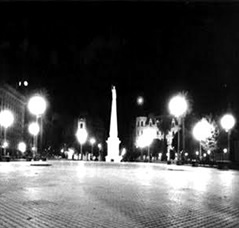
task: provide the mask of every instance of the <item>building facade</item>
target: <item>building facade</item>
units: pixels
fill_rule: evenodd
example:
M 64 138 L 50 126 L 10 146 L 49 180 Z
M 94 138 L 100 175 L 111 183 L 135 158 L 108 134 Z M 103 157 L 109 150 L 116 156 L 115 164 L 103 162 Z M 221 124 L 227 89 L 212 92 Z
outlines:
M 163 136 L 161 132 L 158 128 L 157 123 L 158 120 L 155 118 L 148 117 L 144 116 L 139 116 L 141 117 L 136 117 L 136 135 L 135 142 L 137 142 L 138 138 L 143 135 L 146 129 L 151 129 L 153 133 L 153 138 L 156 139 L 162 139 Z
M 0 86 L 0 111 L 2 111 L 6 109 L 10 110 L 13 114 L 14 118 L 14 121 L 12 125 L 7 129 L 5 138 L 8 143 L 8 147 L 7 150 L 10 155 L 16 155 L 17 153 L 17 147 L 19 142 L 25 139 L 25 123 L 26 101 L 26 97 L 24 96 L 15 89 L 7 84 L 4 84 Z M 0 136 L 1 136 L 0 140 L 1 148 L 3 147 L 4 137 L 4 132 L 5 130 L 1 125 L 0 130 Z M 3 150 L 1 150 L 1 155 L 3 154 Z

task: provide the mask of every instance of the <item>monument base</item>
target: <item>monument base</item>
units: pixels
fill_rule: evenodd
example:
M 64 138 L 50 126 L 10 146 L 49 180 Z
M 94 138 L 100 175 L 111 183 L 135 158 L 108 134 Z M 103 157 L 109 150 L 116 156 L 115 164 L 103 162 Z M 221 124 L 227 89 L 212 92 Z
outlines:
M 119 141 L 118 137 L 109 137 L 107 141 L 108 147 L 108 153 L 106 157 L 106 162 L 121 162 L 122 158 L 123 157 L 119 155 L 119 149 L 120 139 Z

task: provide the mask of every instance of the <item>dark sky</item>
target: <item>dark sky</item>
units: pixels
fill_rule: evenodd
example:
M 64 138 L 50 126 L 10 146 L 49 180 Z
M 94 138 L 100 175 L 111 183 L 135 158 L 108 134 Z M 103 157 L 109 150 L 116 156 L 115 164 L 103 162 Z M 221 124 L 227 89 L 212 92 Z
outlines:
M 207 114 L 211 112 L 218 114 L 227 108 L 229 103 L 233 110 L 238 113 L 238 99 L 239 51 L 239 3 L 222 3 L 218 4 L 180 1 L 180 3 L 166 2 L 122 2 L 97 2 L 93 3 L 79 2 L 62 3 L 56 4 L 52 2 L 39 3 L 1 4 L 0 11 L 0 72 L 9 82 L 14 83 L 19 79 L 28 79 L 32 88 L 43 87 L 48 91 L 52 109 L 57 112 L 76 116 L 83 111 L 87 111 L 90 115 L 101 117 L 108 125 L 111 97 L 111 84 L 116 85 L 118 97 L 118 107 L 120 131 L 122 135 L 129 123 L 140 111 L 135 102 L 137 95 L 143 95 L 145 100 L 144 111 L 160 114 L 165 112 L 167 99 L 174 93 L 180 91 L 187 91 L 191 98 L 194 112 Z

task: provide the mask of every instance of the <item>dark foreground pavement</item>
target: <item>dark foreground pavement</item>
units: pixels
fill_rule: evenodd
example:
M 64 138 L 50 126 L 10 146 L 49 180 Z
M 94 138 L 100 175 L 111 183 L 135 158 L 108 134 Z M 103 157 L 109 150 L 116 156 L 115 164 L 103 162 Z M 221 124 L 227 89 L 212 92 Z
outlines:
M 176 227 L 214 227 L 239 227 L 239 171 L 225 171 L 199 167 L 169 166 L 161 164 L 103 163 L 99 162 L 63 161 L 46 161 L 53 166 L 32 166 L 27 162 L 20 162 L 0 163 L 0 227 L 40 227 L 71 227 L 107 227 L 111 228 L 126 227 Z

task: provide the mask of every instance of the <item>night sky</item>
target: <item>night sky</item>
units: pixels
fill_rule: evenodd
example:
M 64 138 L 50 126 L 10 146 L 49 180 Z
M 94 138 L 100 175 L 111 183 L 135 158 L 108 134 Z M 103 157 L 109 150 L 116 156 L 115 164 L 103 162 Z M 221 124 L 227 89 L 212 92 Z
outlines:
M 52 111 L 58 113 L 76 117 L 85 111 L 91 116 L 101 118 L 108 127 L 109 121 L 111 98 L 111 84 L 115 85 L 117 90 L 119 123 L 119 135 L 123 136 L 132 120 L 143 110 L 147 113 L 166 114 L 167 100 L 174 92 L 187 91 L 191 99 L 193 112 L 200 114 L 220 114 L 230 106 L 234 112 L 238 114 L 238 85 L 237 80 L 239 73 L 239 3 L 195 3 L 188 1 L 183 1 L 179 3 L 167 2 L 122 2 L 98 2 L 92 3 L 80 2 L 60 3 L 56 4 L 51 2 L 39 3 L 1 4 L 0 11 L 0 70 L 2 77 L 12 84 L 16 84 L 18 80 L 26 79 L 30 82 L 29 89 L 45 88 L 48 94 Z M 135 100 L 139 94 L 145 97 L 145 103 L 143 107 L 138 107 Z

